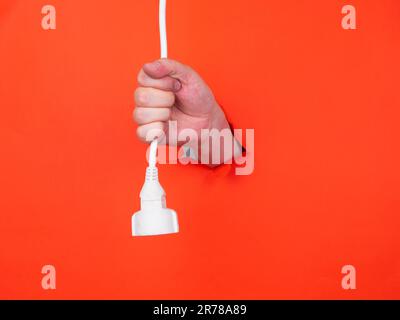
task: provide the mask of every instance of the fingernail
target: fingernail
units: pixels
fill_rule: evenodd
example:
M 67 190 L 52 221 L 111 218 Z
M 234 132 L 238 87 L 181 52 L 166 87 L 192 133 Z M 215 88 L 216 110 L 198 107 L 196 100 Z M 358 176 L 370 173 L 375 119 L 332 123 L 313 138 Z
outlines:
M 174 91 L 177 91 L 175 92 L 179 91 L 182 87 L 182 85 L 180 81 L 176 80 L 174 83 Z

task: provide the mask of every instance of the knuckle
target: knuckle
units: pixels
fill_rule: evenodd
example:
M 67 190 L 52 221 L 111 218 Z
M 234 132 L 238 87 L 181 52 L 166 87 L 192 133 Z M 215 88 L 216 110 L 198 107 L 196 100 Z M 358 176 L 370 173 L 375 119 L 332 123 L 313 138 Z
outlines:
M 141 85 L 145 84 L 144 83 L 144 77 L 145 75 L 143 69 L 141 69 L 138 74 L 137 77 L 137 82 Z
M 142 127 L 144 126 L 139 126 L 136 130 L 136 134 L 140 141 L 145 141 L 145 132 L 146 130 Z
M 142 120 L 141 119 L 141 109 L 139 108 L 135 108 L 133 114 L 134 121 L 139 124 L 139 122 L 140 124 Z
M 144 108 L 138 108 L 138 109 L 136 112 L 136 121 L 139 125 L 143 125 L 148 124 L 157 120 L 157 114 L 155 114 L 153 113 L 155 112 L 150 109 Z
M 141 106 L 146 104 L 148 99 L 147 95 L 143 88 L 140 88 L 140 87 L 135 90 L 135 101 L 137 105 Z

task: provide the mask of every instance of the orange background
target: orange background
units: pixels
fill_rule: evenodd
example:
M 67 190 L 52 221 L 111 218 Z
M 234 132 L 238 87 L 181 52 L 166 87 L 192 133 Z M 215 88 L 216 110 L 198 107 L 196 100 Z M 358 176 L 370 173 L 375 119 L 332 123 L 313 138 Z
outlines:
M 234 168 L 226 166 L 213 170 L 204 167 L 164 165 L 160 169 L 161 181 L 168 195 L 168 205 L 178 212 L 182 232 L 172 236 L 131 238 L 130 216 L 139 208 L 139 192 L 144 179 L 146 147 L 137 141 L 131 115 L 137 73 L 143 63 L 156 59 L 159 54 L 158 21 L 158 0 L 139 0 L 50 0 L 57 10 L 57 31 L 41 30 L 41 7 L 49 2 L 40 0 L 0 0 L 0 127 L 1 149 L 0 220 L 0 298 L 112 298 L 152 299 L 163 298 L 254 299 L 283 298 L 400 298 L 400 157 L 399 144 L 400 4 L 398 0 L 350 1 L 357 8 L 357 31 L 346 31 L 341 28 L 341 9 L 348 1 L 168 0 L 169 56 L 194 67 L 210 85 L 235 128 L 255 128 L 255 170 L 252 176 L 234 176 Z M 55 265 L 57 272 L 57 290 L 45 292 L 41 287 L 41 267 L 46 264 Z M 357 290 L 344 291 L 341 287 L 341 267 L 348 263 L 357 268 Z

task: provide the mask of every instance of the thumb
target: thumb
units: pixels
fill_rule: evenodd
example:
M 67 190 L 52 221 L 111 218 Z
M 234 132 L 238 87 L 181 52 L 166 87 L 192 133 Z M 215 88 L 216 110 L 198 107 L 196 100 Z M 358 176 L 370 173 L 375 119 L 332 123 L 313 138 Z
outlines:
M 194 72 L 191 68 L 181 63 L 174 60 L 168 59 L 161 59 L 150 63 L 145 64 L 143 67 L 143 71 L 150 77 L 154 79 L 160 79 L 169 76 L 178 80 L 185 84 L 188 82 L 189 78 Z

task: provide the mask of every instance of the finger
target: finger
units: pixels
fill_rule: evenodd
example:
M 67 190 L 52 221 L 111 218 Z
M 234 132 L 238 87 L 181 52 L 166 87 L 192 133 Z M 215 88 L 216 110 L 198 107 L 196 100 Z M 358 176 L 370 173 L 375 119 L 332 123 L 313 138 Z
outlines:
M 165 108 L 172 107 L 175 102 L 175 95 L 171 92 L 160 90 L 159 89 L 139 87 L 135 92 L 135 102 L 136 106 L 140 107 L 161 108 Z
M 139 139 L 143 142 L 149 143 L 155 139 L 161 140 L 165 140 L 165 133 L 166 123 L 164 122 L 151 122 L 153 123 L 146 124 L 138 127 L 136 132 Z
M 141 69 L 138 75 L 138 82 L 139 86 L 144 87 L 151 87 L 157 89 L 168 91 L 177 92 L 182 88 L 181 82 L 177 79 L 167 76 L 163 78 L 159 79 L 155 79 L 146 74 L 143 69 Z
M 134 119 L 137 124 L 142 125 L 154 122 L 161 122 L 168 121 L 170 117 L 171 113 L 171 109 L 169 108 L 147 108 L 137 107 L 134 111 Z
M 153 62 L 145 64 L 143 67 L 144 72 L 150 77 L 154 79 L 160 79 L 169 76 L 176 79 L 179 79 L 181 82 L 186 83 L 191 75 L 195 72 L 189 67 L 174 60 L 168 59 L 161 59 Z

